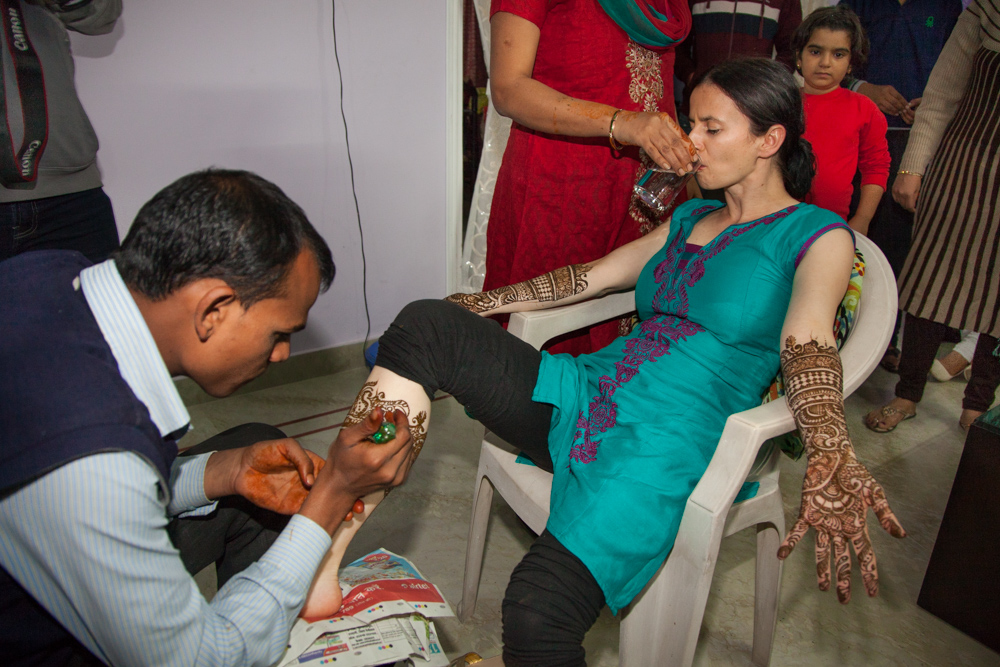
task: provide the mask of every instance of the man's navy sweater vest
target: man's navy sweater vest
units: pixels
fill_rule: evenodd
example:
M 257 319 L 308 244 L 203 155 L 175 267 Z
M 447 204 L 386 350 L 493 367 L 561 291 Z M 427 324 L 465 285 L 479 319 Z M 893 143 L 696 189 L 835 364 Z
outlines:
M 80 289 L 74 289 L 73 281 L 89 263 L 80 253 L 65 251 L 43 251 L 23 254 L 0 263 L 0 497 L 4 497 L 70 461 L 100 452 L 133 451 L 148 461 L 166 481 L 177 450 L 175 441 L 162 439 L 144 404 L 136 397 L 118 371 L 118 365 Z M 64 664 L 79 647 L 68 632 L 0 567 L 0 652 L 4 664 L 47 665 Z

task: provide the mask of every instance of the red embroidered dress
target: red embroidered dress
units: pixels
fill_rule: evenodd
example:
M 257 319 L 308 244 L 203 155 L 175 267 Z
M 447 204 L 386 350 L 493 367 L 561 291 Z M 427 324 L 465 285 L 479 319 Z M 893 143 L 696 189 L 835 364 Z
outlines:
M 637 147 L 628 147 L 620 154 L 612 153 L 607 136 L 589 138 L 569 137 L 533 131 L 514 122 L 497 180 L 487 231 L 485 290 L 527 280 L 562 266 L 595 260 L 651 230 L 654 226 L 640 211 L 632 198 L 632 185 L 644 170 Z M 541 31 L 532 78 L 572 97 L 634 111 L 665 111 L 674 116 L 672 93 L 674 50 L 658 53 L 638 45 L 603 11 L 597 0 L 493 0 L 490 14 L 507 11 L 534 23 Z M 554 351 L 578 354 L 601 348 L 618 336 L 618 322 L 611 322 L 549 348 Z M 686 2 L 678 2 L 678 9 L 687 12 Z

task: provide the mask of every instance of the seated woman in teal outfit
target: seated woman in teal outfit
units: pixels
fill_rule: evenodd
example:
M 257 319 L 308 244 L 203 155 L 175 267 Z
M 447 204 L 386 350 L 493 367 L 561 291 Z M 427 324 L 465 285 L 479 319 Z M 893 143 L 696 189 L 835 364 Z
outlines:
M 585 665 L 581 640 L 605 603 L 616 612 L 641 591 L 671 550 L 687 499 L 709 463 L 728 415 L 756 406 L 780 367 L 784 375 L 788 401 L 809 453 L 800 516 L 777 554 L 784 559 L 812 525 L 815 529 L 819 587 L 826 591 L 832 583 L 831 558 L 835 561 L 837 596 L 846 603 L 850 595 L 851 547 L 857 555 L 868 594 L 877 593 L 875 560 L 865 522 L 869 506 L 889 533 L 904 536 L 880 486 L 855 457 L 844 421 L 841 366 L 833 334 L 834 314 L 847 288 L 854 257 L 853 234 L 837 215 L 798 201 L 809 189 L 813 173 L 811 149 L 803 139 L 803 112 L 797 84 L 784 67 L 769 60 L 727 62 L 710 71 L 692 93 L 692 141 L 700 157 L 697 177 L 702 188 L 725 189 L 726 203 L 697 200 L 684 204 L 659 229 L 590 264 L 566 267 L 532 280 L 488 292 L 409 304 L 382 338 L 377 363 L 345 423 L 356 423 L 373 409 L 406 412 L 417 451 L 425 438 L 433 392 L 447 390 L 484 424 L 554 474 L 548 526 L 513 573 L 503 605 L 504 665 Z M 600 351 L 577 357 L 539 353 L 482 315 L 550 308 L 635 287 L 639 326 Z M 315 581 L 303 613 L 308 617 L 331 613 L 340 603 L 335 574 L 345 546 L 381 496 L 366 498 L 366 510 L 336 533 L 329 561 Z

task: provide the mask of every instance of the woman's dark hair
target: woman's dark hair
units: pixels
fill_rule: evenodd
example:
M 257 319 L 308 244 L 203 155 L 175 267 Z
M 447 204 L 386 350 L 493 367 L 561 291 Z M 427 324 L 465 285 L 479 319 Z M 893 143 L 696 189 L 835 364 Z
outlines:
M 319 267 L 322 291 L 327 290 L 336 273 L 329 247 L 309 222 L 303 210 L 272 183 L 248 171 L 209 169 L 182 177 L 159 192 L 140 209 L 115 259 L 118 270 L 127 285 L 153 300 L 160 300 L 187 284 L 201 278 L 219 278 L 233 288 L 241 304 L 246 308 L 258 301 L 281 294 L 284 277 L 303 248 L 311 251 Z
M 808 44 L 813 32 L 818 29 L 827 29 L 833 31 L 842 31 L 848 33 L 850 40 L 851 62 L 853 66 L 860 67 L 866 63 L 869 52 L 869 41 L 859 18 L 851 8 L 845 5 L 838 5 L 831 7 L 825 7 L 814 10 L 798 27 L 793 34 L 791 42 L 792 51 L 797 58 L 801 58 L 802 51 Z
M 799 87 L 790 71 L 775 61 L 761 57 L 726 61 L 715 66 L 703 75 L 696 85 L 713 84 L 731 99 L 743 115 L 748 118 L 753 136 L 763 136 L 774 124 L 785 127 L 786 136 L 777 156 L 786 189 L 791 196 L 801 200 L 809 191 L 815 171 L 813 151 L 809 142 L 802 138 L 805 128 L 804 115 Z

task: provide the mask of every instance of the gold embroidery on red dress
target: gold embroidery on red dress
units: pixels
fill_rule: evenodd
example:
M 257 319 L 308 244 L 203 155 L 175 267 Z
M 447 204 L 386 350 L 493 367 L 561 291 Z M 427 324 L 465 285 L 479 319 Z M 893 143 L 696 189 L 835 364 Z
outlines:
M 626 64 L 631 76 L 629 91 L 630 97 L 634 102 L 642 104 L 642 110 L 648 112 L 657 112 L 659 103 L 664 94 L 664 84 L 661 73 L 661 62 L 660 55 L 653 51 L 645 48 L 630 40 L 626 48 Z M 633 192 L 628 211 L 630 217 L 638 223 L 640 235 L 645 235 L 657 227 L 660 221 L 651 216 L 647 208 L 641 205 L 637 196 Z M 653 163 L 640 148 L 640 162 L 633 180 L 634 184 Z M 619 329 L 625 329 L 624 325 Z

